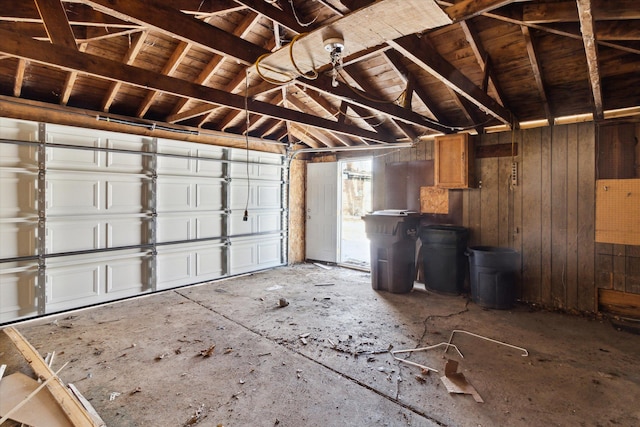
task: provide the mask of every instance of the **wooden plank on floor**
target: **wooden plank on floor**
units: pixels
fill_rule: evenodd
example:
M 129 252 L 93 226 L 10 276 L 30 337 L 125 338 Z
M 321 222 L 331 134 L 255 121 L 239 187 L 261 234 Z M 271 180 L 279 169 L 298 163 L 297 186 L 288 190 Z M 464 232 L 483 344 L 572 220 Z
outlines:
M 99 427 L 96 423 L 73 395 L 64 385 L 60 379 L 55 374 L 31 344 L 13 327 L 8 327 L 3 330 L 30 365 L 38 377 L 42 378 L 46 380 L 52 376 L 56 377 L 46 385 L 49 391 L 74 426 L 92 426 Z
M 598 310 L 618 315 L 636 318 L 640 319 L 640 294 L 630 293 L 607 289 L 598 289 Z

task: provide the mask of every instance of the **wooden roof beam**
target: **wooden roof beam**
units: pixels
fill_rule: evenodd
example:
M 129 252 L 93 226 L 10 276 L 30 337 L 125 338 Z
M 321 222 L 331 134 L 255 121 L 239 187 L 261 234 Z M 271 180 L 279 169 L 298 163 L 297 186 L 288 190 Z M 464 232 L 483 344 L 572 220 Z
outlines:
M 234 58 L 246 65 L 252 65 L 258 57 L 268 52 L 267 50 L 176 10 L 163 2 L 150 7 L 146 1 L 138 0 L 82 0 L 98 10 L 121 19 L 127 20 L 151 27 L 162 33 L 179 39 L 188 43 L 192 43 L 204 49 Z
M 26 66 L 26 60 L 22 58 L 19 58 L 16 70 L 14 82 L 13 94 L 16 98 L 20 97 L 23 83 Z
M 463 0 L 444 9 L 445 13 L 455 22 L 460 22 L 504 6 L 514 2 L 515 0 Z
M 603 100 L 600 74 L 598 60 L 598 52 L 594 30 L 594 19 L 592 9 L 591 0 L 576 0 L 578 12 L 580 19 L 580 24 L 583 40 L 589 73 L 589 78 L 591 85 L 594 104 L 594 117 L 599 120 L 604 118 Z
M 570 38 L 577 40 L 582 40 L 582 35 L 568 31 L 561 30 L 544 25 L 540 25 L 524 21 L 520 18 L 516 18 L 510 15 L 493 12 L 486 12 L 481 15 L 494 19 L 516 25 L 527 26 L 527 27 Z M 602 40 L 597 40 L 597 44 L 604 46 L 623 51 L 635 54 L 640 54 L 640 50 L 632 47 L 609 42 Z M 438 0 L 438 3 L 446 6 L 455 4 L 450 1 Z
M 97 77 L 120 82 L 143 88 L 150 88 L 175 95 L 199 99 L 203 101 L 240 110 L 245 108 L 244 96 L 227 93 L 221 90 L 203 86 L 141 68 L 127 65 L 100 57 L 18 35 L 0 29 L 0 51 L 16 57 L 69 71 L 75 71 Z M 306 114 L 294 112 L 285 108 L 250 99 L 246 102 L 250 113 L 266 115 L 275 118 L 297 122 L 305 126 L 309 126 L 349 135 L 354 135 L 380 142 L 395 142 L 392 137 L 353 126 L 340 125 L 337 122 Z
M 545 117 L 550 125 L 554 123 L 552 113 L 548 101 L 540 67 L 538 62 L 538 58 L 532 37 L 530 33 L 529 28 L 525 26 L 520 26 L 521 30 L 526 43 L 527 51 L 532 70 L 538 91 L 542 101 L 545 113 Z
M 51 43 L 67 47 L 73 49 L 77 49 L 77 45 L 74 34 L 68 21 L 66 13 L 60 0 L 34 0 Z
M 471 21 L 462 21 L 460 25 L 465 35 L 466 39 L 473 51 L 477 61 L 483 71 L 487 74 L 489 83 L 492 87 L 497 97 L 497 101 L 502 105 L 506 107 L 504 94 L 500 87 L 493 71 L 489 65 L 487 58 L 489 58 L 488 54 L 485 50 L 481 41 L 478 36 L 476 31 Z
M 88 6 L 78 3 L 76 4 L 65 2 L 64 8 L 68 21 L 70 25 L 87 26 L 95 26 L 111 28 L 126 27 L 131 27 L 131 23 L 115 18 L 94 10 Z M 5 21 L 29 23 L 44 23 L 34 2 L 24 1 L 4 1 L 0 21 Z
M 69 99 L 73 89 L 76 80 L 79 73 L 72 71 L 67 73 L 67 74 L 61 95 L 60 100 L 60 105 L 67 105 Z M 85 52 L 87 47 L 87 43 L 82 43 L 78 46 L 79 52 Z
M 148 34 L 146 30 L 136 34 L 131 39 L 130 46 L 123 59 L 123 63 L 127 65 L 131 65 L 142 48 Z M 110 86 L 102 101 L 101 110 L 105 112 L 109 110 L 114 99 L 122 84 L 122 81 L 112 81 Z
M 289 14 L 263 0 L 235 0 L 236 2 L 245 6 L 253 11 L 274 21 L 286 28 L 297 33 L 303 33 L 309 30 L 297 22 L 292 14 Z
M 390 64 L 405 81 L 413 81 L 413 90 L 416 95 L 422 102 L 437 122 L 444 122 L 444 116 L 439 107 L 432 101 L 432 97 L 428 95 L 424 88 L 420 83 L 419 79 L 414 76 L 405 66 L 402 61 L 402 55 L 393 50 L 391 50 L 384 53 Z
M 224 62 L 224 57 L 217 54 L 214 54 L 212 58 L 202 70 L 194 81 L 197 84 L 205 84 L 215 73 Z M 257 13 L 250 12 L 245 17 L 232 32 L 233 35 L 241 37 L 251 30 L 258 21 L 260 17 Z M 170 115 L 171 119 L 183 111 L 183 109 L 190 100 L 182 97 L 174 107 Z M 181 120 L 176 120 L 172 121 L 168 120 L 170 123 L 179 121 Z
M 161 71 L 161 74 L 166 75 L 171 75 L 177 68 L 188 52 L 192 44 L 182 41 L 180 41 L 170 57 Z M 158 92 L 152 90 L 148 91 L 144 99 L 138 107 L 136 114 L 136 116 L 142 118 L 151 106 L 153 102 L 158 95 Z
M 505 124 L 511 124 L 512 120 L 512 116 L 510 112 L 486 94 L 457 69 L 443 58 L 428 41 L 424 41 L 414 35 L 410 35 L 388 42 L 392 47 L 431 74 L 443 83 L 451 88 L 466 98 L 487 114 L 491 115 L 500 121 Z
M 523 10 L 522 20 L 526 23 L 539 24 L 543 24 L 563 22 L 580 22 L 581 20 L 574 0 L 554 3 L 532 3 L 523 5 Z M 640 19 L 640 11 L 637 0 L 592 0 L 592 13 L 594 20 L 598 21 L 615 20 L 631 20 Z

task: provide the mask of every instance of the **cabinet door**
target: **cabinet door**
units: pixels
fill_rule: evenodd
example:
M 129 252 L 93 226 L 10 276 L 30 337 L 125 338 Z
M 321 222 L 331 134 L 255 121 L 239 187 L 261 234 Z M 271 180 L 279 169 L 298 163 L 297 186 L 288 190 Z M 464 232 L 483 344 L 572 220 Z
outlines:
M 473 154 L 470 147 L 468 134 L 459 134 L 436 137 L 434 146 L 435 152 L 434 182 L 437 187 L 446 188 L 470 188 L 472 170 Z

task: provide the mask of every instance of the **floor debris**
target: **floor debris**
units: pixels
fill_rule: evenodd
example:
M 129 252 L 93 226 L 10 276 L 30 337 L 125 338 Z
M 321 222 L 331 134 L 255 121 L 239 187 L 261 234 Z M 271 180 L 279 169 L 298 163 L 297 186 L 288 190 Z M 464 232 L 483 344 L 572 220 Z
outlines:
M 109 401 L 114 401 L 117 397 L 121 395 L 121 393 L 119 392 L 111 392 L 109 397 Z
M 464 374 L 457 372 L 458 362 L 454 360 L 448 360 L 445 366 L 445 375 L 441 377 L 441 379 L 446 388 L 449 393 L 462 394 L 468 394 L 472 396 L 477 403 L 484 403 L 484 401 L 473 386 L 465 378 Z
M 209 347 L 200 351 L 199 356 L 202 356 L 203 358 L 207 358 L 213 355 L 216 345 L 214 344 Z
M 278 306 L 281 308 L 285 307 L 289 305 L 289 302 L 284 298 L 279 298 L 278 302 Z

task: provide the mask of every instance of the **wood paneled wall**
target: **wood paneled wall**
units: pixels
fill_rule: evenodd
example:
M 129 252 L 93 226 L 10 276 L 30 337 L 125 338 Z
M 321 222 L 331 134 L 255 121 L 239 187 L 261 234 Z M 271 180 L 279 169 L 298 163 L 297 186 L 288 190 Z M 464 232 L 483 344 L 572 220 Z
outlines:
M 597 179 L 617 178 L 621 179 L 640 178 L 640 123 L 616 123 L 611 125 L 601 126 L 598 133 L 598 160 Z M 640 246 L 636 246 L 606 243 L 596 243 L 596 283 L 598 288 L 609 289 L 630 293 L 640 294 Z
M 595 280 L 595 152 L 595 126 L 592 122 L 517 131 L 513 137 L 518 146 L 518 154 L 514 159 L 518 164 L 518 184 L 511 186 L 511 156 L 476 159 L 476 176 L 479 188 L 463 190 L 463 207 L 462 224 L 470 229 L 470 245 L 482 245 L 512 247 L 521 254 L 519 294 L 521 300 L 545 306 L 586 311 L 594 311 L 596 285 Z M 432 142 L 421 142 L 416 148 L 406 149 L 376 158 L 374 162 L 374 209 L 385 209 L 384 183 L 385 163 L 409 160 L 428 160 L 432 158 Z M 474 137 L 475 144 L 482 145 L 511 143 L 512 133 L 499 133 Z

